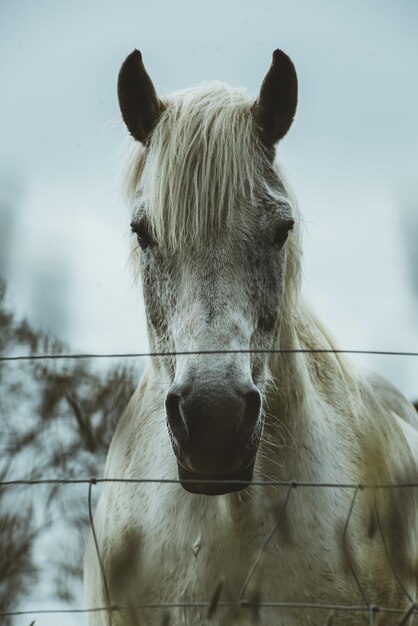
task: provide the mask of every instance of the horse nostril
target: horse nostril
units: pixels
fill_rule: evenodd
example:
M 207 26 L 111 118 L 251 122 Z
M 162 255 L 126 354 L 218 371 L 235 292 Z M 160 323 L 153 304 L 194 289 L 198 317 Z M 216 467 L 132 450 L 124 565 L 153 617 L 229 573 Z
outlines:
M 178 441 L 178 442 L 183 443 L 187 441 L 189 437 L 189 432 L 180 408 L 181 397 L 174 393 L 168 393 L 165 402 L 167 418 L 170 427 L 173 434 Z
M 255 390 L 248 392 L 245 396 L 246 405 L 245 412 L 245 418 L 248 419 L 257 420 L 260 412 L 261 406 L 261 396 L 259 391 L 255 389 Z
M 238 433 L 240 437 L 245 439 L 253 434 L 259 419 L 261 407 L 261 394 L 255 387 L 254 389 L 244 395 L 245 403 L 245 408 L 243 416 L 238 427 Z

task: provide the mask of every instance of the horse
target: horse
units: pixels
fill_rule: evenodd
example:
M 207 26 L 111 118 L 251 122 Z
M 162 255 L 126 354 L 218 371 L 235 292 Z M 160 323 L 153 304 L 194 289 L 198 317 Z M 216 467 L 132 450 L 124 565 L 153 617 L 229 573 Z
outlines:
M 415 606 L 417 579 L 417 499 L 418 420 L 414 408 L 391 383 L 350 363 L 301 294 L 301 213 L 282 166 L 276 158 L 276 147 L 291 127 L 297 107 L 298 81 L 294 64 L 285 53 L 277 49 L 256 99 L 245 90 L 214 81 L 160 98 L 144 66 L 141 53 L 137 49 L 124 60 L 117 80 L 121 115 L 131 136 L 124 183 L 131 205 L 132 261 L 144 294 L 151 359 L 115 431 L 108 454 L 102 488 L 85 555 L 85 587 L 92 626 L 185 625 L 331 626 L 417 624 Z

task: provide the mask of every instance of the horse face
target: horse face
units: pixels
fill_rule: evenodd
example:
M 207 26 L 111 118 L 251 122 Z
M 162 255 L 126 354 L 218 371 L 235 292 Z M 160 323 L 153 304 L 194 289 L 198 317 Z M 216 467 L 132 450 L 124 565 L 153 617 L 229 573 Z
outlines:
M 161 375 L 165 374 L 169 385 L 165 402 L 168 428 L 178 463 L 179 475 L 186 489 L 196 493 L 218 494 L 241 489 L 251 480 L 254 462 L 263 427 L 262 393 L 268 374 L 268 355 L 238 351 L 272 349 L 279 318 L 284 285 L 287 238 L 294 224 L 288 206 L 262 203 L 253 209 L 254 221 L 250 235 L 238 227 L 226 231 L 218 240 L 175 249 L 154 240 L 146 225 L 149 219 L 145 210 L 138 212 L 132 225 L 141 246 L 141 273 L 152 348 L 175 352 L 192 352 L 197 354 L 174 356 L 160 360 Z M 223 484 L 210 482 L 211 478 L 229 481 Z
M 150 340 L 153 351 L 176 353 L 156 359 L 155 364 L 167 382 L 165 402 L 168 430 L 177 460 L 179 476 L 185 489 L 192 492 L 216 495 L 242 489 L 251 481 L 255 459 L 264 424 L 263 391 L 268 375 L 268 355 L 261 351 L 273 348 L 285 289 L 286 250 L 293 223 L 289 202 L 273 165 L 273 145 L 289 129 L 296 106 L 296 76 L 293 65 L 286 55 L 277 50 L 256 102 L 249 105 L 240 101 L 232 108 L 233 93 L 218 88 L 219 94 L 200 95 L 200 101 L 194 106 L 192 96 L 185 95 L 190 105 L 161 103 L 144 68 L 140 54 L 136 51 L 124 62 L 119 77 L 119 98 L 123 117 L 132 135 L 146 146 L 137 202 L 131 226 L 141 248 L 140 263 Z M 245 168 L 236 166 L 237 154 L 245 160 Z M 162 195 L 150 190 L 150 186 L 168 190 Z M 171 220 L 171 213 L 181 215 L 176 221 Z M 195 217 L 191 212 L 190 205 L 197 206 Z M 227 214 L 222 214 L 224 204 L 229 206 Z M 248 184 L 252 193 L 242 193 Z M 217 112 L 213 102 L 222 104 Z M 228 139 L 235 149 L 228 150 Z M 206 115 L 204 103 L 210 108 Z

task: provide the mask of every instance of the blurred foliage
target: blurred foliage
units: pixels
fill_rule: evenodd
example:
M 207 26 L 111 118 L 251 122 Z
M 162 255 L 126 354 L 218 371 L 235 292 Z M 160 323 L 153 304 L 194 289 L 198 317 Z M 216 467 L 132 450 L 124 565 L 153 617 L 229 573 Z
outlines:
M 0 480 L 36 478 L 83 478 L 101 475 L 108 447 L 117 422 L 135 388 L 139 375 L 138 370 L 128 366 L 95 364 L 88 360 L 59 360 L 0 362 Z M 82 554 L 88 527 L 87 485 L 45 485 L 0 487 L 0 612 L 14 611 L 29 598 L 37 585 L 45 586 L 57 596 L 70 603 L 79 597 L 83 561 Z M 6 304 L 6 284 L 0 278 L 0 354 L 59 354 L 68 350 L 62 343 L 31 327 L 27 321 L 17 320 Z M 12 624 L 12 620 L 3 620 L 2 624 Z

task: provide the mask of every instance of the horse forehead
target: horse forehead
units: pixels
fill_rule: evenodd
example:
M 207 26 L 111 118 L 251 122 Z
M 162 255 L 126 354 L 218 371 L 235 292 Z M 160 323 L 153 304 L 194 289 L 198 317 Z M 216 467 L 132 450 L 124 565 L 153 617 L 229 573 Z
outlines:
M 228 322 L 228 328 L 235 323 L 237 329 L 242 326 L 243 320 L 247 313 L 257 304 L 255 297 L 256 290 L 255 285 L 261 281 L 259 273 L 263 271 L 260 263 L 250 261 L 250 255 L 238 247 L 231 252 L 230 258 L 215 248 L 205 257 L 201 256 L 189 262 L 179 263 L 177 275 L 180 285 L 174 280 L 169 288 L 171 292 L 177 293 L 176 300 L 181 303 L 180 321 L 186 312 L 188 324 L 193 319 L 196 328 L 202 324 L 220 322 L 219 330 L 221 334 L 226 330 L 225 323 Z
M 233 284 L 234 276 L 241 277 L 243 273 L 248 277 L 261 266 L 259 262 L 263 254 L 262 237 L 256 231 L 252 233 L 240 233 L 230 237 L 226 235 L 214 237 L 212 241 L 197 241 L 190 245 L 180 248 L 175 255 L 175 263 L 180 274 L 189 277 L 194 277 L 201 282 L 204 289 L 208 287 L 208 282 L 213 282 L 214 287 L 217 283 L 226 282 Z

